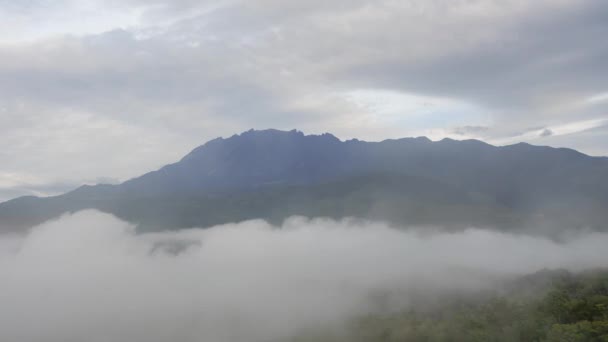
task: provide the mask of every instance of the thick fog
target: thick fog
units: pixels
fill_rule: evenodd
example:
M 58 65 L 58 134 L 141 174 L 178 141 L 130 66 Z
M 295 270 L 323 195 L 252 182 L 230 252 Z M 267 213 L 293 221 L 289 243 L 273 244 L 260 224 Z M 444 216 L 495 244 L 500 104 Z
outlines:
M 173 341 L 240 342 L 281 340 L 305 330 L 334 325 L 355 316 L 377 311 L 405 308 L 414 300 L 410 293 L 435 293 L 443 291 L 476 291 L 495 286 L 504 277 L 532 272 L 545 268 L 566 268 L 574 270 L 608 265 L 608 234 L 594 233 L 573 237 L 565 242 L 556 242 L 536 237 L 510 235 L 478 229 L 455 233 L 421 233 L 422 230 L 396 230 L 376 222 L 313 220 L 292 217 L 281 227 L 274 227 L 262 221 L 252 221 L 206 229 L 195 229 L 166 233 L 137 235 L 131 225 L 108 215 L 93 211 L 84 211 L 43 224 L 24 237 L 6 236 L 0 239 L 0 341 L 90 342 L 127 341 L 136 342 Z

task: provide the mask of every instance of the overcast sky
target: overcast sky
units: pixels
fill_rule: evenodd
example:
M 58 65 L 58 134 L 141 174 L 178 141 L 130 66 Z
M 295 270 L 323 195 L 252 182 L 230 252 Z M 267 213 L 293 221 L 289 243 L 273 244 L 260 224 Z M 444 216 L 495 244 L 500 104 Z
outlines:
M 608 155 L 608 2 L 601 0 L 486 0 L 314 0 L 300 1 L 266 0 L 227 1 L 185 0 L 0 0 L 0 200 L 27 194 L 50 195 L 87 183 L 122 181 L 179 159 L 193 148 L 216 136 L 228 136 L 252 128 L 300 129 L 306 133 L 330 132 L 339 137 L 370 140 L 425 135 L 435 140 L 447 137 L 459 139 L 474 138 L 501 145 L 524 141 L 536 144 L 571 147 L 592 155 Z

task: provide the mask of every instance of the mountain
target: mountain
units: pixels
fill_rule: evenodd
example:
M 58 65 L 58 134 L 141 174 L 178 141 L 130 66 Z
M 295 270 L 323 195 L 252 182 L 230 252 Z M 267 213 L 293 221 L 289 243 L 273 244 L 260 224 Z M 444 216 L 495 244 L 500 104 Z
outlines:
M 22 230 L 67 212 L 90 208 L 108 212 L 137 224 L 140 231 L 150 231 L 212 225 L 256 218 L 279 222 L 292 215 L 339 217 L 349 216 L 388 221 L 396 225 L 410 224 L 455 227 L 482 226 L 505 230 L 522 229 L 540 229 L 551 232 L 573 229 L 605 230 L 608 225 L 608 159 L 588 156 L 570 149 L 535 146 L 523 143 L 499 147 L 475 140 L 458 141 L 447 139 L 435 142 L 423 137 L 369 142 L 355 140 L 341 141 L 331 134 L 307 135 L 297 131 L 251 130 L 226 139 L 218 138 L 196 148 L 178 162 L 117 185 L 84 186 L 63 195 L 48 198 L 22 197 L 0 204 L 0 231 Z

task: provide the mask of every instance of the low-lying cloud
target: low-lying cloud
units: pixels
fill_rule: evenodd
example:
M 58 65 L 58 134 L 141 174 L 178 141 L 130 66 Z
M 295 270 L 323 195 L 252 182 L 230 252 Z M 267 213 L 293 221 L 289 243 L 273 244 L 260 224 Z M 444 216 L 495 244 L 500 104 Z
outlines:
M 495 280 L 508 276 L 533 272 L 545 268 L 566 268 L 574 270 L 605 266 L 608 259 L 608 234 L 592 233 L 560 243 L 536 237 L 511 235 L 476 229 L 455 233 L 435 233 L 421 234 L 419 230 L 396 230 L 379 223 L 346 220 L 337 222 L 332 220 L 292 218 L 281 227 L 274 227 L 263 221 L 251 221 L 212 228 L 137 235 L 132 226 L 109 215 L 93 211 L 84 211 L 43 224 L 24 237 L 1 237 L 0 245 L 0 340 L 37 342 L 104 341 L 188 341 L 229 342 L 282 340 L 303 330 L 340 322 L 372 311 L 398 309 L 410 305 L 409 291 L 478 291 L 493 285 Z M 379 293 L 388 295 L 381 304 L 377 299 Z

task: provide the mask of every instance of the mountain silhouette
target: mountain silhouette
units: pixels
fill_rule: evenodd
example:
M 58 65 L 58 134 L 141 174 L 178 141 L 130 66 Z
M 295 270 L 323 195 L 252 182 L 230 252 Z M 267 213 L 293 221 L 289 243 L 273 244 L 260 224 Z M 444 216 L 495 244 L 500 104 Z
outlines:
M 605 230 L 608 222 L 608 158 L 591 157 L 570 149 L 535 146 L 523 143 L 499 147 L 475 140 L 458 141 L 449 139 L 434 142 L 424 137 L 368 142 L 357 140 L 342 141 L 330 134 L 306 135 L 299 131 L 251 130 L 241 134 L 212 140 L 194 150 L 177 162 L 117 185 L 84 186 L 62 195 L 44 198 L 22 197 L 0 204 L 0 231 L 20 231 L 65 213 L 89 208 L 111 213 L 137 225 L 140 231 L 202 227 L 262 217 L 277 224 L 291 215 L 361 218 L 386 221 L 392 224 L 449 227 L 482 226 L 505 230 L 532 229 L 550 233 L 571 229 Z

